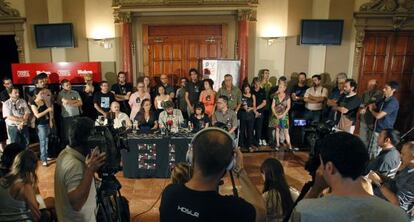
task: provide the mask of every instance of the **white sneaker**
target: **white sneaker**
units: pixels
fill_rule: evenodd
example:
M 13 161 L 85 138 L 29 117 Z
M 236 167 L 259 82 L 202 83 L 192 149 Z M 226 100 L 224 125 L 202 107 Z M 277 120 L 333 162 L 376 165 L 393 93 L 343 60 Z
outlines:
M 48 157 L 47 156 L 47 161 L 55 160 L 53 159 L 55 158 Z
M 259 140 L 259 146 L 263 146 L 263 144 L 262 140 Z
M 267 145 L 266 140 L 263 140 L 262 144 L 264 145 L 262 146 L 267 146 L 268 144 Z
M 45 161 L 43 161 L 42 166 L 48 166 L 48 163 Z

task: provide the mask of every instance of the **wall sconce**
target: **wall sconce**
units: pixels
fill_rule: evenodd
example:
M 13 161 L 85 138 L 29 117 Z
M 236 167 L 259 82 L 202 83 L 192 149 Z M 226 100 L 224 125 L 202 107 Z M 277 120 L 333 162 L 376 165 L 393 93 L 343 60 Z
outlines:
M 280 38 L 281 37 L 263 37 L 261 38 L 267 41 L 267 45 L 269 46 L 273 45 L 273 44 L 276 40 Z
M 111 49 L 113 46 L 112 42 L 114 38 L 106 38 L 102 39 L 89 39 L 91 40 L 97 45 L 104 48 L 105 49 Z

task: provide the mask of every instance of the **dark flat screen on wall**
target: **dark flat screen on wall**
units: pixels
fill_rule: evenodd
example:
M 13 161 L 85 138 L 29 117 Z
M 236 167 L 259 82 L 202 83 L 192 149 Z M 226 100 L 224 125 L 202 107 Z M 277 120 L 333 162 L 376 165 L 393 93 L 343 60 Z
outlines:
M 343 28 L 343 20 L 302 20 L 301 29 L 301 44 L 322 45 L 341 45 Z
M 70 23 L 57 23 L 55 24 L 38 24 L 34 25 L 35 39 L 37 48 L 73 48 L 74 46 L 73 25 Z

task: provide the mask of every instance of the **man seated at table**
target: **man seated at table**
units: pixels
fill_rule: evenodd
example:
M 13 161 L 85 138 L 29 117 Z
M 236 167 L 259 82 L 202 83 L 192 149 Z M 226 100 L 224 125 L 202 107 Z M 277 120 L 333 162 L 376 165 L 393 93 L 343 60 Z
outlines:
M 166 128 L 174 132 L 178 132 L 180 125 L 184 123 L 184 119 L 182 113 L 179 109 L 175 109 L 174 107 L 174 103 L 171 101 L 167 101 L 165 102 L 164 103 L 164 111 L 161 112 L 159 116 L 158 122 L 161 129 Z
M 217 109 L 216 110 L 213 114 L 212 119 L 212 124 L 213 126 L 217 126 L 218 122 L 220 124 L 226 125 L 226 128 L 229 133 L 234 137 L 235 137 L 235 131 L 237 128 L 237 116 L 236 112 L 228 108 L 228 97 L 226 96 L 219 96 L 219 97 L 216 104 Z
M 109 114 L 109 118 L 112 119 L 114 129 L 117 129 L 123 127 L 129 128 L 132 127 L 132 123 L 129 117 L 126 113 L 120 111 L 120 103 L 116 101 L 115 101 L 111 103 L 111 105 Z

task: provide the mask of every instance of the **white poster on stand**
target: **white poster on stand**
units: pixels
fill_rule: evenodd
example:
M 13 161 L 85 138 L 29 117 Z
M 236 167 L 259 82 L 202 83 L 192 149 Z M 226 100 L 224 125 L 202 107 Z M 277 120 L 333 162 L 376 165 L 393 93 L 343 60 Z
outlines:
M 240 61 L 238 60 L 202 60 L 202 61 L 203 80 L 208 78 L 213 80 L 214 81 L 214 85 L 213 87 L 215 91 L 218 91 L 221 86 L 223 81 L 226 74 L 231 74 L 233 77 L 233 81 L 234 85 L 238 86 L 240 81 Z

